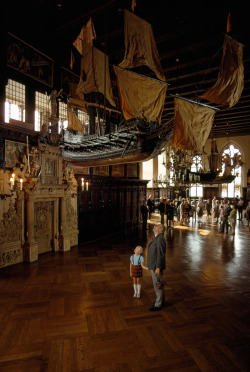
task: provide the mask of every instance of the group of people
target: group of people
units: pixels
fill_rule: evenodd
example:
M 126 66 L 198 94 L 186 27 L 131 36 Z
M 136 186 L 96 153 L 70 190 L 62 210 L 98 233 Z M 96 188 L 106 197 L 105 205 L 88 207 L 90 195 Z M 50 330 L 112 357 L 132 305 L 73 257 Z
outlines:
M 148 310 L 153 312 L 161 310 L 165 303 L 165 291 L 163 277 L 163 273 L 166 267 L 166 241 L 163 234 L 164 224 L 161 223 L 154 226 L 153 230 L 154 236 L 153 240 L 149 243 L 147 250 L 147 266 L 145 265 L 143 255 L 143 249 L 141 246 L 137 246 L 134 250 L 134 254 L 130 257 L 130 275 L 133 279 L 134 298 L 140 298 L 141 292 L 141 284 L 140 280 L 143 275 L 143 269 L 150 270 L 156 298 L 152 307 Z M 231 230 L 231 234 L 234 235 L 237 215 L 237 210 L 238 212 L 239 220 L 242 221 L 243 215 L 244 203 L 242 198 L 236 199 L 232 202 L 225 199 L 221 201 L 217 200 L 215 196 L 211 201 L 207 200 L 205 204 L 202 198 L 200 198 L 196 206 L 198 217 L 202 217 L 205 210 L 206 212 L 208 220 L 210 216 L 216 218 L 216 222 L 220 222 L 220 231 L 228 233 L 229 225 Z M 160 204 L 158 208 L 162 218 L 165 214 L 169 216 L 168 211 L 172 207 L 178 211 L 178 207 L 180 212 L 179 216 L 180 220 L 185 219 L 185 215 L 188 214 L 189 207 L 182 207 L 189 205 L 189 201 L 180 197 L 176 204 L 170 201 L 161 200 Z M 250 221 L 250 200 L 245 210 L 245 217 L 248 222 L 248 228 Z M 145 207 L 145 217 L 147 221 L 149 211 L 146 200 L 142 207 Z M 164 209 L 161 204 L 164 203 Z M 164 222 L 164 217 L 162 221 Z
M 243 221 L 243 210 L 245 210 L 245 217 L 249 225 L 250 220 L 249 213 L 249 208 L 244 206 L 244 201 L 242 197 L 237 197 L 232 201 L 224 199 L 220 200 L 214 197 L 205 201 L 201 197 L 197 200 L 192 200 L 189 198 L 184 198 L 180 196 L 178 199 L 173 200 L 161 198 L 157 208 L 160 215 L 160 220 L 163 227 L 166 223 L 167 228 L 170 228 L 174 226 L 174 221 L 177 220 L 182 225 L 188 224 L 191 218 L 197 220 L 200 224 L 205 218 L 208 222 L 211 218 L 211 221 L 220 224 L 220 231 L 228 233 L 230 228 L 231 235 L 234 235 L 237 216 L 239 221 Z M 147 229 L 147 220 L 151 221 L 151 215 L 155 207 L 150 195 L 148 200 L 144 202 L 141 208 L 142 219 L 144 228 Z
M 244 201 L 242 197 L 238 198 L 238 197 L 231 201 L 226 199 L 219 200 L 215 196 L 212 200 L 208 199 L 204 204 L 202 197 L 201 199 L 200 197 L 197 205 L 197 211 L 198 221 L 202 221 L 201 220 L 205 211 L 207 220 L 211 217 L 215 223 L 219 223 L 220 226 L 219 231 L 226 234 L 230 231 L 231 235 L 235 235 L 235 229 L 238 213 L 238 220 L 242 223 L 243 219 Z M 245 215 L 249 228 L 250 214 L 250 202 L 248 202 L 248 207 L 247 205 Z

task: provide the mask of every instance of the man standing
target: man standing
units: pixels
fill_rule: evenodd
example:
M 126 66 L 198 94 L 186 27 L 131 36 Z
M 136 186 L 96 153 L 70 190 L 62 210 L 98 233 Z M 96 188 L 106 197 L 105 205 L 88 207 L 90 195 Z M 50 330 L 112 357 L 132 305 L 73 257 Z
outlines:
M 232 210 L 231 206 L 230 205 L 230 201 L 228 201 L 227 205 L 226 203 L 223 211 L 223 219 L 221 228 L 221 232 L 225 233 L 224 232 L 225 228 L 226 230 L 226 234 L 228 234 L 228 229 L 229 225 L 228 222 L 228 218 Z
M 147 224 L 148 210 L 146 201 L 143 201 L 143 203 L 141 207 L 141 211 L 143 226 L 143 230 L 146 230 L 147 228 Z
M 147 205 L 149 213 L 148 211 L 148 218 L 150 222 L 151 219 L 151 214 L 153 211 L 154 204 L 151 198 L 151 195 L 149 195 L 149 197 L 147 201 Z
M 182 198 L 183 197 L 179 196 L 179 200 L 178 200 L 176 205 L 177 215 L 177 219 L 179 223 L 180 221 L 180 208 L 179 207 L 182 202 Z
M 166 241 L 163 235 L 163 228 L 162 223 L 154 226 L 153 230 L 155 236 L 151 243 L 149 244 L 147 254 L 147 266 L 151 272 L 153 284 L 156 296 L 156 300 L 153 307 L 148 310 L 151 311 L 157 311 L 161 310 L 161 306 L 165 303 L 165 293 L 163 279 L 163 271 L 166 267 L 165 257 L 166 251 Z
M 166 204 L 164 199 L 162 198 L 161 197 L 160 202 L 158 208 L 160 213 L 161 219 L 161 223 L 164 227 L 164 220 L 165 210 Z

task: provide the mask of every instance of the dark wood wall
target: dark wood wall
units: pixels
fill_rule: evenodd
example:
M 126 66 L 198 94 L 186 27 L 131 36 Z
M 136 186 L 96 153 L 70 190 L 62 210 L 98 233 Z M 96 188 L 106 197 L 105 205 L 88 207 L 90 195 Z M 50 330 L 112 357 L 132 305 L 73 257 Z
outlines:
M 146 189 L 147 181 L 140 180 L 105 178 L 96 178 L 88 179 L 89 183 L 89 188 L 83 191 L 80 184 L 80 175 L 78 181 L 78 210 L 79 244 L 99 238 L 103 236 L 108 235 L 120 230 L 134 226 L 139 224 L 141 220 L 140 209 L 142 203 L 146 198 Z

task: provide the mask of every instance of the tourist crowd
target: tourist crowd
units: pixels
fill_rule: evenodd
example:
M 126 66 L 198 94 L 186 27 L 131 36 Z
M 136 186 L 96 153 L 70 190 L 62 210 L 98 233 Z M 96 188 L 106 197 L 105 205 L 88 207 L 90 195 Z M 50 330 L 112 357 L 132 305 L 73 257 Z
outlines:
M 243 225 L 243 219 L 247 220 L 247 225 L 249 228 L 250 218 L 250 202 L 246 203 L 242 197 L 229 200 L 228 198 L 218 199 L 215 197 L 212 199 L 203 200 L 203 198 L 195 199 L 179 197 L 178 199 L 171 200 L 169 199 L 161 198 L 159 203 L 156 208 L 153 201 L 151 195 L 144 206 L 144 222 L 145 220 L 145 212 L 149 221 L 153 212 L 159 212 L 161 219 L 161 225 L 165 225 L 169 228 L 173 227 L 175 221 L 181 225 L 185 225 L 192 221 L 197 221 L 201 223 L 205 221 L 210 221 L 217 224 L 220 232 L 228 233 L 230 227 L 230 232 L 233 236 L 235 233 L 235 229 L 237 218 Z

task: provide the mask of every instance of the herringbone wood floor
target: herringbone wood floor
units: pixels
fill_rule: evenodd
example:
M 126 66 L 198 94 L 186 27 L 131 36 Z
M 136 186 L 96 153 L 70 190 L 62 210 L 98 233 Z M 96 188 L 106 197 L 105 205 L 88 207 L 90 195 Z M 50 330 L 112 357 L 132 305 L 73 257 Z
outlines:
M 144 235 L 141 229 L 77 247 L 63 254 L 47 253 L 39 256 L 39 261 L 31 264 L 20 264 L 0 270 L 0 372 L 25 372 L 136 371 L 209 371 L 234 371 L 250 371 L 250 270 L 250 230 L 238 222 L 235 236 L 220 234 L 216 225 L 206 222 L 202 224 L 192 223 L 187 226 L 177 226 L 167 235 L 167 269 L 165 274 L 167 306 L 155 314 L 148 311 L 155 299 L 150 275 L 146 270 L 142 281 L 142 295 L 140 299 L 133 299 L 132 283 L 129 274 L 129 257 L 138 243 L 145 248 L 144 255 L 146 260 L 147 254 L 146 247 L 152 236 L 152 224 Z

